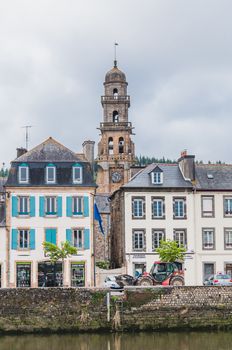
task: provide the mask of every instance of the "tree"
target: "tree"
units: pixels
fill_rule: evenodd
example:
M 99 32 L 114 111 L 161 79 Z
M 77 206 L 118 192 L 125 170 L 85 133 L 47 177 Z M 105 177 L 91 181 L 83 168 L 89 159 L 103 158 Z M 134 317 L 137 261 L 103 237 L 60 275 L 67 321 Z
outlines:
M 53 268 L 53 285 L 51 286 L 57 286 L 56 274 L 55 269 L 56 271 L 56 263 L 60 260 L 62 260 L 62 266 L 64 262 L 64 259 L 74 254 L 77 254 L 77 248 L 73 247 L 69 242 L 70 241 L 62 242 L 60 247 L 52 243 L 48 242 L 44 241 L 46 242 L 43 242 L 43 247 L 46 254 L 49 258 L 52 264 Z M 46 274 L 44 274 L 44 286 L 47 286 Z
M 160 247 L 155 250 L 159 253 L 160 259 L 161 261 L 166 262 L 174 262 L 179 260 L 182 261 L 184 260 L 184 253 L 186 252 L 186 248 L 182 245 L 179 246 L 177 242 L 175 241 L 168 240 L 166 241 L 161 241 L 160 246 Z
M 63 263 L 64 259 L 74 254 L 77 254 L 77 248 L 76 248 L 69 243 L 68 241 L 64 242 L 61 243 L 61 247 L 59 247 L 56 245 L 52 243 L 48 242 L 44 241 L 46 242 L 43 242 L 43 246 L 47 256 L 48 256 L 50 260 L 54 265 L 58 260 L 62 260 Z

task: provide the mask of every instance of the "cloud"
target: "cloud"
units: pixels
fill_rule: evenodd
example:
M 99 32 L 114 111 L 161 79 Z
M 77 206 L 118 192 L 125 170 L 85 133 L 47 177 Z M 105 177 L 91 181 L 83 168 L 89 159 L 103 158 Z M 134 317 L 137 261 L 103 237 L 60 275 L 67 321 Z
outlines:
M 231 15 L 232 3 L 228 0 L 207 0 L 203 2 L 199 0 L 155 0 L 138 1 L 88 0 L 84 1 L 64 0 L 32 2 L 28 0 L 17 1 L 10 0 L 0 4 L 0 121 L 1 135 L 0 162 L 8 162 L 16 156 L 15 148 L 24 144 L 24 131 L 21 127 L 26 124 L 35 126 L 31 129 L 30 147 L 34 146 L 49 136 L 53 136 L 75 151 L 80 151 L 83 139 L 93 139 L 98 143 L 99 133 L 96 129 L 102 120 L 103 113 L 100 103 L 100 97 L 103 93 L 103 82 L 106 71 L 111 68 L 113 59 L 113 44 L 116 39 L 119 43 L 118 52 L 119 66 L 126 72 L 132 103 L 129 116 L 135 127 L 135 141 L 137 154 L 164 156 L 177 159 L 181 149 L 185 148 L 194 153 L 198 159 L 231 161 L 229 142 L 231 125 L 232 51 L 230 34 L 232 29 Z

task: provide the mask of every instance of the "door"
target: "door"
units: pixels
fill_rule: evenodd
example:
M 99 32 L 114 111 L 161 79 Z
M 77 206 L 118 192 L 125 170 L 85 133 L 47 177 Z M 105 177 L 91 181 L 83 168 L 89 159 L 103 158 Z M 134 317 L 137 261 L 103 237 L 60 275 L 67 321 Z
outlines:
M 71 286 L 74 287 L 84 287 L 85 285 L 85 264 L 83 263 L 72 263 L 71 266 Z
M 211 275 L 215 274 L 215 263 L 203 263 L 203 282 Z
M 63 285 L 63 278 L 62 263 L 60 262 L 55 263 L 57 264 L 52 264 L 52 263 L 48 261 L 49 262 L 43 262 L 38 264 L 38 286 L 41 287 L 62 287 Z
M 17 263 L 16 267 L 17 283 L 17 287 L 31 287 L 31 264 L 29 263 Z
M 225 266 L 225 273 L 229 275 L 231 278 L 232 276 L 232 263 L 226 263 Z
M 134 277 L 136 277 L 136 278 L 140 276 L 141 274 L 142 276 L 145 271 L 146 273 L 146 263 L 134 263 Z

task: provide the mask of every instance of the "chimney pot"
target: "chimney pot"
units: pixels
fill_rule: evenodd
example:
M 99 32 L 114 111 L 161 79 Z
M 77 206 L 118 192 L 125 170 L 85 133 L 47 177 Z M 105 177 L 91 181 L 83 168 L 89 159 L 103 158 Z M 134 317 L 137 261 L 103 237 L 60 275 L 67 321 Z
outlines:
M 17 150 L 17 158 L 18 158 L 24 154 L 27 153 L 27 149 L 26 149 L 22 147 L 20 148 L 15 149 Z

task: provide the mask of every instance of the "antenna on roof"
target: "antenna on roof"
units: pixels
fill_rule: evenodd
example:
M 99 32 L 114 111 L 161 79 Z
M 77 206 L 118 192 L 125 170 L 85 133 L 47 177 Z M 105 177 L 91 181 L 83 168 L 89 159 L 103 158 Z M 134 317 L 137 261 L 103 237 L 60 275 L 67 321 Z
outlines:
M 21 127 L 25 129 L 25 142 L 26 150 L 28 150 L 29 142 L 29 129 L 33 127 L 34 126 L 28 125 Z
M 114 44 L 114 66 L 116 69 L 117 65 L 117 46 L 119 45 L 116 41 Z

